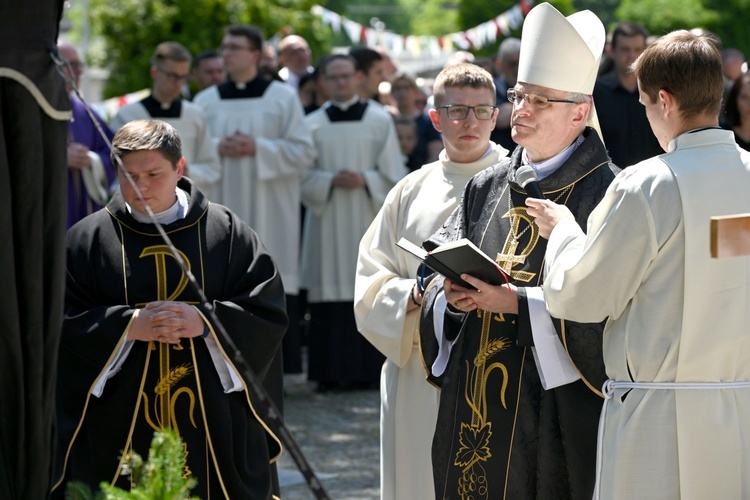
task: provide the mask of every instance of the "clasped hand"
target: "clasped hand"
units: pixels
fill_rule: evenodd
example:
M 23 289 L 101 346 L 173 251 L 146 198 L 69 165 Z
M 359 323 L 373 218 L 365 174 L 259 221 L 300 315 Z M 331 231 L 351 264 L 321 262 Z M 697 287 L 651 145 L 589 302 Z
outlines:
M 366 183 L 364 176 L 360 173 L 347 170 L 340 170 L 333 176 L 332 183 L 333 187 L 349 189 L 355 189 L 364 186 Z
M 219 144 L 219 154 L 222 156 L 240 158 L 238 157 L 254 156 L 256 152 L 256 144 L 255 139 L 253 136 L 237 131 L 233 135 L 222 138 Z
M 155 301 L 147 304 L 144 308 L 140 309 L 128 333 L 128 340 L 154 341 L 172 344 L 178 344 L 181 338 L 199 337 L 203 334 L 205 324 L 202 318 L 195 308 L 183 302 L 171 301 Z

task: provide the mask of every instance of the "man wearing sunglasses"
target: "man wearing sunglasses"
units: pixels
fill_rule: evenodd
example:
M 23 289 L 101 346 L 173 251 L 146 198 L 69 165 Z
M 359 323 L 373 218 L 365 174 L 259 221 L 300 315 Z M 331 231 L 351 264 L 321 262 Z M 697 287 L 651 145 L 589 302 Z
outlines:
M 420 330 L 422 355 L 430 379 L 441 387 L 439 412 L 432 448 L 432 462 L 436 498 L 467 498 L 558 499 L 591 499 L 594 487 L 597 423 L 602 401 L 600 388 L 606 378 L 601 353 L 602 323 L 586 324 L 555 320 L 546 311 L 542 290 L 545 241 L 539 237 L 539 229 L 525 211 L 527 194 L 517 173 L 529 170 L 546 198 L 568 206 L 582 226 L 619 170 L 610 161 L 598 134 L 591 95 L 605 39 L 604 27 L 594 14 L 586 10 L 566 18 L 546 2 L 531 10 L 523 28 L 517 83 L 506 92 L 512 105 L 511 132 L 517 147 L 511 156 L 474 176 L 464 191 L 463 199 L 439 231 L 422 245 L 428 250 L 450 241 L 466 237 L 492 258 L 511 278 L 509 285 L 493 286 L 467 274 L 461 277 L 475 288 L 467 289 L 438 276 L 425 289 Z M 440 111 L 456 121 L 472 112 L 478 119 L 492 111 L 479 103 L 472 106 L 443 106 Z
M 182 139 L 183 152 L 186 162 L 185 175 L 189 177 L 209 199 L 213 200 L 217 194 L 220 171 L 218 156 L 209 133 L 203 112 L 199 106 L 181 98 L 181 91 L 189 75 L 192 56 L 183 45 L 172 41 L 166 41 L 157 46 L 151 59 L 150 73 L 154 83 L 151 94 L 139 102 L 132 103 L 120 109 L 111 122 L 112 128 L 116 131 L 126 123 L 134 120 L 157 119 L 167 122 L 177 129 Z

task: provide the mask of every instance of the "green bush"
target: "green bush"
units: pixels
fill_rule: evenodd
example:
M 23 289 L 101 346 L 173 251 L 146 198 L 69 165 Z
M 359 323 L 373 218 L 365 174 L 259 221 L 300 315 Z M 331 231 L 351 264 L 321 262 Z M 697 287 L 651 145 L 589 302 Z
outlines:
M 194 477 L 185 477 L 185 452 L 182 440 L 172 429 L 163 429 L 155 433 L 150 447 L 148 459 L 145 463 L 140 455 L 132 451 L 125 455 L 122 475 L 130 475 L 131 489 L 127 491 L 105 482 L 100 483 L 101 491 L 94 495 L 87 485 L 75 482 L 68 483 L 65 493 L 66 500 L 189 500 L 198 498 L 190 496 L 190 491 L 197 483 Z

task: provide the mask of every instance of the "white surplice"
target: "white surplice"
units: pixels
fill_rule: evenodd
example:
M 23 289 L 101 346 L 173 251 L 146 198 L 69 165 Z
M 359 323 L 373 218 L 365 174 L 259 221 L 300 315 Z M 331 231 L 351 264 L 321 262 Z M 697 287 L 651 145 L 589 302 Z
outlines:
M 238 131 L 253 136 L 256 141 L 256 155 L 241 158 L 221 157 L 222 169 L 218 202 L 225 205 L 255 230 L 276 262 L 287 294 L 296 295 L 299 288 L 300 210 L 300 179 L 315 158 L 315 150 L 309 128 L 304 119 L 302 106 L 294 89 L 281 82 L 273 81 L 261 97 L 222 99 L 216 86 L 208 88 L 197 95 L 195 101 L 204 111 L 216 148 L 221 139 Z
M 389 191 L 407 172 L 403 163 L 392 117 L 381 107 L 370 100 L 360 121 L 330 121 L 325 106 L 307 116 L 306 120 L 311 128 L 318 154 L 314 167 L 308 171 L 302 182 L 302 201 L 307 209 L 302 249 L 303 286 L 308 292 L 308 301 L 312 303 L 352 301 L 354 296 L 354 280 L 359 241 L 374 218 Z M 355 189 L 332 188 L 332 179 L 341 169 L 363 174 L 367 186 Z
M 457 205 L 466 184 L 474 174 L 500 161 L 508 153 L 503 147 L 493 145 L 487 155 L 474 163 L 455 163 L 447 160 L 443 150 L 438 161 L 424 166 L 406 177 L 391 190 L 382 208 L 360 242 L 355 291 L 355 314 L 360 332 L 387 357 L 381 380 L 381 499 L 386 500 L 431 500 L 435 499 L 431 461 L 431 447 L 439 400 L 439 391 L 426 381 L 427 371 L 423 364 L 419 347 L 419 309 L 407 313 L 407 306 L 419 264 L 417 258 L 395 246 L 402 236 L 419 245 L 435 233 Z
M 731 131 L 711 129 L 682 134 L 671 142 L 667 153 L 624 170 L 612 183 L 605 197 L 589 218 L 586 237 L 575 223 L 563 222 L 553 230 L 547 249 L 549 273 L 543 287 L 551 315 L 582 322 L 598 321 L 610 317 L 604 331 L 604 356 L 608 376 L 616 381 L 719 384 L 750 381 L 750 257 L 710 259 L 710 216 L 750 212 L 750 154 L 737 148 Z M 750 387 L 731 388 L 715 386 L 702 389 L 617 388 L 606 404 L 601 443 L 600 498 L 610 500 L 651 499 L 666 500 L 737 499 L 750 497 Z

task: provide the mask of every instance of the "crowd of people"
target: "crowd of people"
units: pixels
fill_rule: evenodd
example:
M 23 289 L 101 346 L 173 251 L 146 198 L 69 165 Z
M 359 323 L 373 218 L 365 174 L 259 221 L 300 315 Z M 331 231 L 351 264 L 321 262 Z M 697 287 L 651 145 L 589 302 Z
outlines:
M 730 68 L 743 54 L 721 47 L 715 35 L 680 30 L 653 40 L 640 24 L 622 21 L 607 38 L 602 22 L 589 10 L 566 17 L 545 2 L 529 11 L 520 37 L 501 41 L 494 61 L 458 51 L 431 82 L 402 71 L 384 50 L 361 47 L 315 59 L 305 38 L 289 34 L 273 47 L 254 25 L 227 25 L 216 50 L 193 55 L 180 43 L 167 40 L 155 47 L 148 70 L 153 83 L 148 96 L 119 110 L 109 123 L 89 112 L 74 94 L 84 65 L 73 45 L 57 45 L 75 119 L 68 123 L 67 283 L 58 375 L 58 439 L 53 494 L 61 498 L 69 481 L 123 484 L 121 450 L 146 452 L 154 429 L 173 426 L 186 442 L 185 473 L 198 478 L 197 496 L 270 499 L 279 492 L 274 466 L 282 445 L 251 397 L 247 375 L 233 362 L 235 348 L 283 412 L 283 374 L 304 372 L 320 391 L 379 388 L 381 395 L 381 495 L 382 499 L 556 498 L 741 498 L 750 495 L 748 442 L 740 429 L 750 409 L 750 376 L 746 366 L 750 262 L 707 259 L 708 216 L 750 212 L 742 187 L 750 172 L 750 92 L 750 76 Z M 463 274 L 470 289 L 432 272 L 396 245 L 400 237 L 432 249 L 466 238 L 492 258 L 510 282 L 497 287 Z M 544 199 L 531 198 L 516 172 L 531 168 Z M 185 269 L 194 275 L 206 299 L 191 288 Z M 163 242 L 159 224 L 172 240 L 173 249 Z

